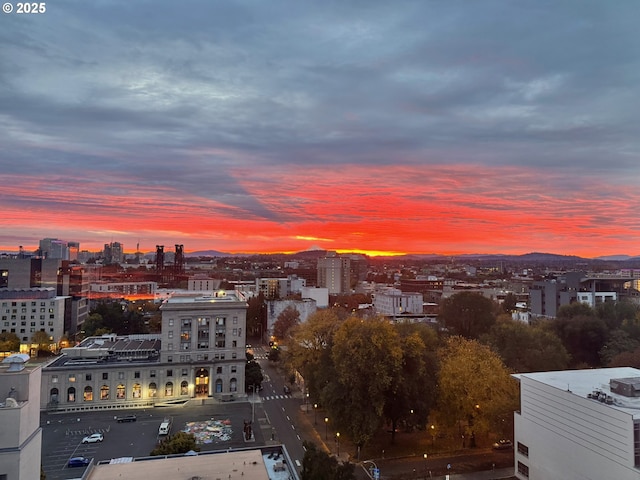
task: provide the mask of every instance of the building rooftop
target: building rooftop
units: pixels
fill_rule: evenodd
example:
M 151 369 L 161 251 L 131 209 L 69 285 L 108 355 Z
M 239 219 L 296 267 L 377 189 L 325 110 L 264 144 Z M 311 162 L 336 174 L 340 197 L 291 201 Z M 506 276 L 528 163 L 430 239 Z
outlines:
M 558 371 L 514 374 L 514 378 L 527 378 L 571 393 L 578 396 L 591 399 L 592 401 L 604 403 L 613 408 L 624 411 L 640 419 L 640 396 L 631 396 L 622 394 L 612 390 L 612 386 L 622 383 L 632 386 L 640 384 L 640 370 L 630 367 Z
M 241 478 L 245 480 L 281 480 L 298 479 L 297 474 L 287 462 L 281 448 L 270 448 L 268 449 L 256 449 L 225 452 L 207 452 L 198 454 L 181 456 L 114 459 L 110 462 L 101 462 L 95 466 L 87 478 L 91 480 L 110 480 L 114 478 L 135 478 L 139 477 L 152 478 L 159 480 L 168 479 L 196 479 L 207 480 L 235 478 Z M 278 456 L 274 457 L 274 452 L 278 452 Z

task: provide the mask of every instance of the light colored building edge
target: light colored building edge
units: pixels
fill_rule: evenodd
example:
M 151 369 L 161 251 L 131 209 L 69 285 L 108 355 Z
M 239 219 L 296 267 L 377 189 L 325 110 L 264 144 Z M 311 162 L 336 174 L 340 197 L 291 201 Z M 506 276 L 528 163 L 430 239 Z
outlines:
M 531 480 L 613 479 L 620 480 L 637 480 L 640 476 L 640 370 L 628 367 L 515 374 L 520 383 L 521 409 L 514 415 L 515 457 L 515 470 L 517 478 Z
M 41 409 L 51 411 L 83 411 L 128 408 L 140 408 L 160 404 L 185 402 L 193 398 L 226 401 L 244 396 L 246 328 L 246 315 L 247 303 L 238 292 L 228 291 L 205 295 L 175 295 L 165 300 L 161 306 L 162 316 L 162 333 L 158 335 L 103 336 L 86 338 L 79 346 L 63 350 L 63 355 L 46 365 L 42 371 Z
M 298 480 L 298 474 L 283 446 L 226 452 L 206 452 L 195 455 L 160 457 L 148 457 L 140 459 L 120 459 L 112 460 L 113 463 L 102 462 L 89 468 L 89 473 L 85 476 L 86 480 L 111 480 L 115 478 L 152 478 L 157 480 L 192 479 L 218 479 L 222 480 L 233 479 L 254 480 Z M 278 459 L 272 458 L 274 452 L 278 452 Z
M 0 365 L 0 433 L 0 478 L 5 478 L 11 480 L 32 480 L 40 478 L 40 463 L 42 443 L 42 431 L 40 427 L 39 403 L 40 391 L 41 369 L 38 365 L 25 365 L 30 356 L 23 354 L 14 354 L 4 359 Z

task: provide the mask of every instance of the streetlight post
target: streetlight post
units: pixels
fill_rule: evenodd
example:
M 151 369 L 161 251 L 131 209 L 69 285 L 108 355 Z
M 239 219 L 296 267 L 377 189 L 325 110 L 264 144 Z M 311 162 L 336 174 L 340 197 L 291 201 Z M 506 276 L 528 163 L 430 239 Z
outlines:
M 427 469 L 427 461 L 428 455 L 429 454 L 425 453 L 424 452 L 423 457 L 425 461 L 425 477 L 426 479 Z
M 325 442 L 328 438 L 327 431 L 329 418 L 327 417 L 324 418 L 325 426 Z
M 318 404 L 316 403 L 314 403 L 314 425 L 317 425 L 317 412 Z
M 337 453 L 338 459 L 340 456 L 340 433 L 338 432 L 336 432 L 336 439 L 337 449 Z
M 305 397 L 306 413 L 308 413 L 309 405 L 309 393 L 307 392 Z

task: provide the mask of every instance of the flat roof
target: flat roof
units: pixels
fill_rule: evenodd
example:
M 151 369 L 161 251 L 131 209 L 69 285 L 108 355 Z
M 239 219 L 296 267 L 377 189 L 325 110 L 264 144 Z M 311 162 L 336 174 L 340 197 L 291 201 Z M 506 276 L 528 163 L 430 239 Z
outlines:
M 266 457 L 260 449 L 238 451 L 202 453 L 193 456 L 151 457 L 123 463 L 96 464 L 86 480 L 111 480 L 115 478 L 151 478 L 159 480 L 167 480 L 199 478 L 203 480 L 214 479 L 242 478 L 244 480 L 260 480 L 298 478 L 286 470 L 274 470 L 272 465 L 266 461 Z
M 623 379 L 640 378 L 640 370 L 632 367 L 616 367 L 608 368 L 541 372 L 514 374 L 514 378 L 527 378 L 565 391 L 569 391 L 575 395 L 586 398 L 595 391 L 600 391 L 612 397 L 614 403 L 606 405 L 609 407 L 624 411 L 632 415 L 636 418 L 640 418 L 640 397 L 629 397 L 612 392 L 610 388 L 610 381 L 614 379 L 618 380 Z M 600 402 L 594 398 L 593 401 Z

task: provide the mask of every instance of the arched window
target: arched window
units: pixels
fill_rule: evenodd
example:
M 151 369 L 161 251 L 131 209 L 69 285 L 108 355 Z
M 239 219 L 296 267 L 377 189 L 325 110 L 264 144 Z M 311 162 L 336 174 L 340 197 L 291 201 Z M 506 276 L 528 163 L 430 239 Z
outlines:
M 165 396 L 173 396 L 173 383 L 171 382 L 167 382 L 165 386 Z
M 67 393 L 67 402 L 75 402 L 75 399 L 76 391 L 74 387 L 69 387 Z
M 230 391 L 232 392 L 236 392 L 237 390 L 237 380 L 234 378 L 233 377 L 230 381 Z
M 91 386 L 87 386 L 84 388 L 83 399 L 85 402 L 93 401 L 93 391 Z
M 141 386 L 139 383 L 135 383 L 133 386 L 132 394 L 134 399 L 142 398 L 141 397 Z
M 105 385 L 103 385 L 100 390 L 100 400 L 109 400 L 109 386 Z
M 152 398 L 157 396 L 157 386 L 155 382 L 151 382 L 149 385 L 148 390 L 148 395 L 151 399 Z
M 126 397 L 126 390 L 124 385 L 123 384 L 119 384 L 117 387 L 116 398 L 119 399 L 125 399 Z
M 221 379 L 217 379 L 215 383 L 215 389 L 216 393 L 222 393 L 223 387 L 223 383 Z
M 52 388 L 50 391 L 50 402 L 53 403 L 57 403 L 58 401 L 59 390 L 56 388 Z
M 183 395 L 188 395 L 188 382 L 186 381 L 182 381 L 181 383 L 180 390 L 180 394 Z

